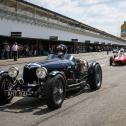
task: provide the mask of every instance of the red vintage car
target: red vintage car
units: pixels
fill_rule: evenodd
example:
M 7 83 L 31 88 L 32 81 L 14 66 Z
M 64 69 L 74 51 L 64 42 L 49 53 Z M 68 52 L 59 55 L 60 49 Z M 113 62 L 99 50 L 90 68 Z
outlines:
M 117 54 L 111 57 L 110 58 L 110 66 L 115 65 L 121 65 L 126 64 L 126 55 L 123 53 L 119 54 Z

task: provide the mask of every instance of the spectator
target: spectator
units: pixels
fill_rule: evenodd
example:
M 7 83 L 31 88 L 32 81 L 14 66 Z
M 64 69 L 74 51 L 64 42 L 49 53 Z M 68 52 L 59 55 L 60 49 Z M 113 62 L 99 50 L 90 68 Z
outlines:
M 14 61 L 17 61 L 18 53 L 18 47 L 17 42 L 15 42 L 12 47 L 12 49 Z
M 52 54 L 53 52 L 53 50 L 50 46 L 49 50 L 49 54 Z
M 5 47 L 6 54 L 6 58 L 9 59 L 10 57 L 10 45 L 8 43 Z
M 79 46 L 77 46 L 76 49 L 76 53 L 79 54 Z
M 2 49 L 2 45 L 0 45 L 0 58 L 1 60 Z
M 108 47 L 106 48 L 107 54 L 108 56 L 109 53 L 109 48 Z
M 32 53 L 33 51 L 31 46 L 29 49 L 29 56 L 32 56 Z
M 41 55 L 43 55 L 43 49 L 41 49 Z
M 30 48 L 26 47 L 25 52 L 25 56 L 28 57 L 29 55 L 29 49 Z
M 5 46 L 6 45 L 2 44 L 1 51 L 1 59 L 4 59 L 5 57 Z

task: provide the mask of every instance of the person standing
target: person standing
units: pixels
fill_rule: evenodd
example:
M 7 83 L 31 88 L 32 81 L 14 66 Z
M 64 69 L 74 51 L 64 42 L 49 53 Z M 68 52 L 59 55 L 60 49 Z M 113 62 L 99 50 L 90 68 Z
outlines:
M 106 48 L 107 54 L 108 56 L 109 53 L 109 48 L 108 47 Z
M 5 49 L 6 51 L 6 58 L 9 59 L 10 57 L 10 48 L 9 44 L 7 44 Z
M 17 61 L 18 53 L 18 46 L 16 41 L 12 46 L 12 49 L 14 61 Z
M 79 46 L 77 46 L 76 49 L 76 53 L 79 54 Z
M 5 57 L 5 46 L 6 45 L 2 44 L 1 49 L 1 59 L 4 59 Z

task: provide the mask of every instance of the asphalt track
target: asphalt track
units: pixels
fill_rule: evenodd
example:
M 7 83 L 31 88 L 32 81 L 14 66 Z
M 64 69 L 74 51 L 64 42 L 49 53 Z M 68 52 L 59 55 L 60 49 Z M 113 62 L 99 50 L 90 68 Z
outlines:
M 15 97 L 10 104 L 4 105 L 5 106 L 0 106 L 0 126 L 55 126 L 125 126 L 126 124 L 126 66 L 109 66 L 109 56 L 106 56 L 106 52 L 105 54 L 99 54 L 101 53 L 97 54 L 99 55 L 89 56 L 78 55 L 78 58 L 87 58 L 87 60 L 96 60 L 101 64 L 103 73 L 103 83 L 101 89 L 96 91 L 91 92 L 90 90 L 85 89 L 83 92 L 75 91 L 68 94 L 62 106 L 63 107 L 59 109 L 54 111 L 50 111 L 44 103 L 44 102 L 34 98 L 29 98 Z M 21 63 L 23 64 L 16 64 L 19 68 L 20 71 L 25 63 Z M 0 66 L 1 68 L 0 69 L 7 69 L 11 66 L 8 65 L 4 66 Z

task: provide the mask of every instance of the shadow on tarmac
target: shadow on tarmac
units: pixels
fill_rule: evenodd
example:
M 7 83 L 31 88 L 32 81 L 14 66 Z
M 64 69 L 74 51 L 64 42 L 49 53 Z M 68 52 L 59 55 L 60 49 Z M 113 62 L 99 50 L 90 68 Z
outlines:
M 0 111 L 2 112 L 17 113 L 24 113 L 33 112 L 33 115 L 43 115 L 52 111 L 53 110 L 51 110 L 48 108 L 44 99 L 40 99 L 28 97 L 24 97 L 24 98 L 21 97 L 20 99 L 13 103 L 8 104 L 4 105 L 0 105 Z M 85 89 L 81 90 L 78 89 L 76 90 L 71 91 L 66 93 L 66 97 L 65 100 L 69 100 L 69 99 L 77 96 L 83 93 L 88 93 L 93 92 L 89 89 L 91 88 L 86 87 Z M 35 111 L 36 110 L 38 111 Z

